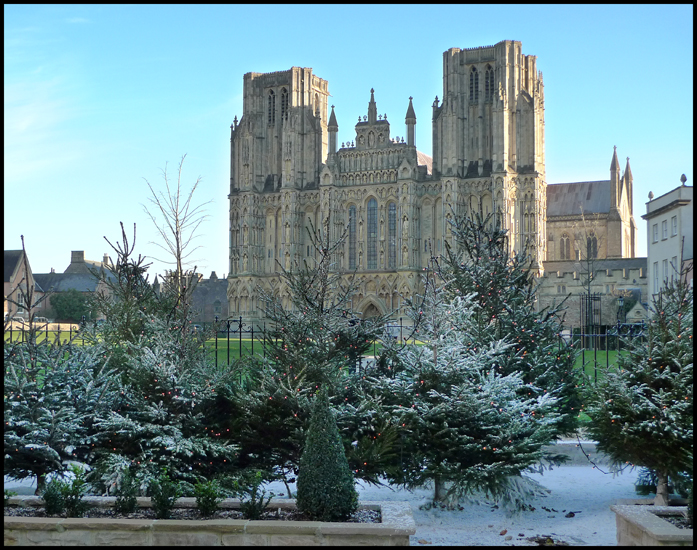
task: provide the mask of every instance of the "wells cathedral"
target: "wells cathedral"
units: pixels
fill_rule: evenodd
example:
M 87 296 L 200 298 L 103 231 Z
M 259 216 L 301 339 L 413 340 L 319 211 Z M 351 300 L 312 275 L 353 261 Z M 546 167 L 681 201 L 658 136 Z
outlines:
M 328 216 L 332 240 L 348 231 L 335 268 L 349 276 L 355 272 L 360 286 L 353 303 L 354 312 L 365 316 L 396 311 L 402 300 L 420 291 L 420 277 L 430 258 L 444 251 L 444 240 L 452 239 L 449 220 L 468 211 L 499 212 L 509 233 L 511 250 L 521 250 L 526 241 L 534 258 L 533 268 L 543 280 L 543 298 L 571 291 L 579 277 L 579 261 L 588 255 L 605 262 L 606 294 L 627 280 L 645 286 L 645 258 L 634 261 L 637 229 L 633 216 L 632 177 L 628 158 L 622 175 L 616 151 L 611 155 L 609 180 L 548 185 L 545 174 L 544 87 L 535 56 L 523 54 L 521 41 L 502 41 L 492 46 L 465 49 L 451 48 L 443 54 L 444 87 L 441 101 L 437 96 L 432 106 L 432 157 L 417 150 L 415 139 L 416 118 L 411 96 L 405 104 L 404 138 L 395 139 L 387 115 L 379 112 L 374 92 L 371 88 L 367 113 L 359 113 L 354 140 L 338 144 L 334 106 L 328 106 L 328 82 L 313 74 L 312 69 L 293 67 L 288 71 L 244 74 L 243 116 L 231 125 L 230 208 L 230 263 L 227 292 L 231 317 L 241 316 L 250 321 L 263 320 L 263 303 L 258 289 L 285 298 L 279 265 L 289 269 L 315 253 L 306 234 L 311 224 L 319 228 Z

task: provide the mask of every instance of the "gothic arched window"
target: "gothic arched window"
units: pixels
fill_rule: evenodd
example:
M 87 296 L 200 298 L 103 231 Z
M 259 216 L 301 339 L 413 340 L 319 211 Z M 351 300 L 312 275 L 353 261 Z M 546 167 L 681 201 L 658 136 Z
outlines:
M 493 68 L 489 65 L 487 65 L 485 76 L 485 99 L 488 101 L 493 99 L 494 89 L 494 77 Z
M 597 239 L 593 232 L 587 238 L 587 249 L 586 254 L 588 259 L 592 259 L 597 258 Z
M 571 259 L 570 254 L 570 238 L 565 232 L 560 239 L 560 259 L 564 260 L 565 259 Z
M 356 269 L 356 207 L 353 205 L 349 207 L 349 265 L 349 269 Z
M 470 74 L 470 98 L 469 96 L 470 101 L 474 101 L 478 100 L 478 73 L 476 67 L 472 67 Z
M 367 269 L 377 269 L 377 202 L 375 198 L 368 200 L 367 217 L 368 224 L 367 227 Z
M 275 94 L 273 90 L 270 90 L 268 98 L 268 124 L 275 124 Z
M 396 204 L 392 201 L 388 206 L 388 268 L 392 269 L 396 268 Z
M 288 93 L 286 88 L 283 88 L 281 92 L 281 118 L 286 121 L 288 117 Z

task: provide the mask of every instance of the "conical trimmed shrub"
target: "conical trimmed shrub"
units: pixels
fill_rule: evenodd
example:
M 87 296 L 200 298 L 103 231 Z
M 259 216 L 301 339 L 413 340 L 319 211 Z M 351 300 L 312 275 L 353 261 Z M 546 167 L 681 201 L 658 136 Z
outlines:
M 305 445 L 299 464 L 297 486 L 297 509 L 315 520 L 326 521 L 342 521 L 348 519 L 358 508 L 358 496 L 353 475 L 348 464 L 333 412 L 331 411 L 326 389 L 322 388 L 316 395 Z

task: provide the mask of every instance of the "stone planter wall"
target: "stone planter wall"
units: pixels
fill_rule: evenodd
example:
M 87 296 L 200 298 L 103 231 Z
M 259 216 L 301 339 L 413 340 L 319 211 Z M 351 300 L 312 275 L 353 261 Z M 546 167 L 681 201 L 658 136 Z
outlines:
M 617 546 L 693 546 L 693 529 L 681 529 L 660 517 L 664 515 L 683 515 L 687 507 L 677 506 L 644 506 L 627 504 L 625 505 L 620 504 L 609 507 L 616 513 L 617 537 Z
M 82 546 L 115 545 L 136 545 L 141 546 L 164 545 L 182 546 L 259 545 L 409 545 L 409 538 L 416 530 L 410 506 L 402 502 L 361 502 L 360 507 L 381 511 L 382 523 L 357 523 L 259 520 L 155 520 L 80 518 L 41 518 L 4 516 L 4 545 L 69 545 Z M 270 509 L 295 509 L 295 499 L 277 499 L 268 504 Z M 114 497 L 85 497 L 92 506 L 113 507 Z M 42 503 L 38 497 L 12 497 L 9 503 L 26 506 Z M 181 498 L 177 503 L 177 507 L 195 508 L 195 498 Z M 239 508 L 239 499 L 225 499 L 220 508 Z M 139 506 L 150 507 L 150 498 L 139 498 Z

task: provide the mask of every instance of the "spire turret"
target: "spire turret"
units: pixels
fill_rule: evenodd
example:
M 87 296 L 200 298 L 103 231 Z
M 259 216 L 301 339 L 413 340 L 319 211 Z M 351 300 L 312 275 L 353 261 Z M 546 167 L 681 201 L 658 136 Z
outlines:
M 338 126 L 335 115 L 334 110 L 334 104 L 331 107 L 331 112 L 327 128 L 328 132 L 329 140 L 328 154 L 331 155 L 336 153 L 337 147 L 337 138 Z
M 374 97 L 374 90 L 375 89 L 371 88 L 371 96 L 368 108 L 368 122 L 374 125 L 377 120 L 377 112 L 376 103 Z
M 624 176 L 624 190 L 626 191 L 630 214 L 631 216 L 633 213 L 633 178 L 629 162 L 629 157 L 627 157 L 627 161 Z
M 411 146 L 415 146 L 415 132 L 416 116 L 413 107 L 412 101 L 413 97 L 409 96 L 409 104 L 406 115 L 405 121 L 407 128 L 407 145 Z
M 629 182 L 633 181 L 633 177 L 631 171 L 629 161 L 629 157 L 627 157 L 627 161 L 624 175 L 625 179 L 625 181 Z
M 610 170 L 611 196 L 611 208 L 616 208 L 619 206 L 620 194 L 620 170 L 619 163 L 616 151 L 616 147 L 615 145 Z

